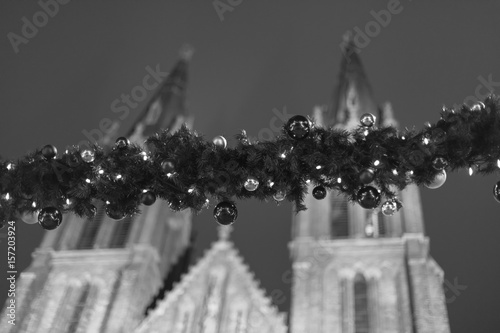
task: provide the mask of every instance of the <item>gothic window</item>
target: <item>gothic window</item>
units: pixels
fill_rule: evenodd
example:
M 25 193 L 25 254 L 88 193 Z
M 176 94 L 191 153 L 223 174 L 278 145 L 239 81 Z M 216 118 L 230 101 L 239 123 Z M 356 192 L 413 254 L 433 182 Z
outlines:
M 112 248 L 119 248 L 123 247 L 128 239 L 129 234 L 133 223 L 133 219 L 131 216 L 127 216 L 124 220 L 118 221 L 115 222 L 115 227 L 112 234 L 109 247 Z
M 366 280 L 363 275 L 357 274 L 354 279 L 354 323 L 355 333 L 370 333 L 369 312 L 368 285 Z
M 386 220 L 384 215 L 379 211 L 368 211 L 366 216 L 365 233 L 366 237 L 375 237 L 373 238 L 384 237 L 386 234 Z
M 332 213 L 331 228 L 332 238 L 344 238 L 349 236 L 348 209 L 348 204 L 347 200 L 342 197 L 338 196 L 333 198 L 332 203 Z
M 76 331 L 86 304 L 87 302 L 88 297 L 90 288 L 90 286 L 87 282 L 83 288 L 83 289 L 77 302 L 75 305 L 71 318 L 68 324 L 68 328 L 66 332 L 69 333 L 75 333 Z
M 100 225 L 101 225 L 104 218 L 105 213 L 105 209 L 104 204 L 100 204 L 97 208 L 97 212 L 96 216 L 92 219 L 88 219 L 84 221 L 84 225 L 81 231 L 79 239 L 77 245 L 76 249 L 90 249 L 94 247 L 95 240 L 97 236 L 99 229 Z

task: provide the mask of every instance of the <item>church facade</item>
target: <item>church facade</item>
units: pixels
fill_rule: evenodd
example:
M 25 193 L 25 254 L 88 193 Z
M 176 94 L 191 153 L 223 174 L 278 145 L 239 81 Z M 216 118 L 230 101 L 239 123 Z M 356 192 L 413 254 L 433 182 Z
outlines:
M 443 271 L 429 255 L 429 239 L 425 236 L 422 210 L 418 189 L 411 187 L 398 194 L 405 207 L 393 216 L 383 216 L 379 210 L 366 210 L 331 192 L 322 200 L 316 200 L 309 193 L 305 203 L 309 209 L 293 216 L 290 248 L 293 266 L 292 304 L 287 327 L 286 315 L 279 312 L 257 283 L 230 240 L 228 227 L 220 227 L 219 238 L 194 266 L 188 267 L 193 243 L 192 219 L 189 212 L 173 212 L 163 200 L 149 207 L 141 207 L 142 214 L 116 221 L 106 217 L 104 204 L 99 205 L 96 217 L 91 221 L 67 215 L 58 229 L 46 233 L 41 244 L 33 254 L 33 262 L 20 276 L 17 282 L 17 322 L 14 327 L 2 319 L 0 331 L 10 333 L 283 333 L 449 333 L 449 327 L 443 287 Z M 349 54 L 342 61 L 338 88 L 330 108 L 316 108 L 313 114 L 316 124 L 350 129 L 358 125 L 361 114 L 368 112 L 379 116 L 379 126 L 396 125 L 389 103 L 380 108 L 375 103 L 359 57 L 352 43 Z M 178 63 L 148 104 L 138 121 L 127 135 L 136 143 L 164 128 L 174 131 L 182 124 L 192 122 L 184 106 L 188 63 L 190 52 L 184 51 Z

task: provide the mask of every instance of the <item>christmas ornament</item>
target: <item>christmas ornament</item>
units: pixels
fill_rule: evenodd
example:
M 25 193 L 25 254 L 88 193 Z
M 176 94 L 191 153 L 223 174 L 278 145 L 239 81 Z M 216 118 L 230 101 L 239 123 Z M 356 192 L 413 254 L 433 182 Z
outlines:
M 494 197 L 497 202 L 500 202 L 500 181 L 498 181 L 495 185 L 493 189 L 493 193 Z
M 446 168 L 448 164 L 446 160 L 442 157 L 437 157 L 432 161 L 432 165 L 434 169 L 438 170 L 442 170 Z
M 213 141 L 214 145 L 221 148 L 226 148 L 227 146 L 227 141 L 224 136 L 218 136 L 213 139 Z
M 280 202 L 284 200 L 286 196 L 286 191 L 282 190 L 278 190 L 273 196 L 273 199 L 278 202 Z
M 256 177 L 251 176 L 250 175 L 246 181 L 245 180 L 244 186 L 247 191 L 254 191 L 258 188 L 259 184 L 259 182 Z
M 62 214 L 57 208 L 53 207 L 46 207 L 41 210 L 38 215 L 38 222 L 43 229 L 48 230 L 52 230 L 56 228 L 61 224 L 62 220 Z
M 57 149 L 55 146 L 51 145 L 46 145 L 42 148 L 41 152 L 45 159 L 49 160 L 54 158 L 57 154 Z
M 367 184 L 371 183 L 374 179 L 375 175 L 374 171 L 372 168 L 368 168 L 363 170 L 362 170 L 359 175 L 359 179 L 362 184 Z
M 81 157 L 84 162 L 89 163 L 93 162 L 95 159 L 95 153 L 93 150 L 89 149 L 84 149 L 86 150 L 81 151 Z
M 320 200 L 325 198 L 327 193 L 325 187 L 324 187 L 320 185 L 318 186 L 317 186 L 313 189 L 312 194 L 315 199 Z
M 119 149 L 123 149 L 127 148 L 130 144 L 130 141 L 125 137 L 118 137 L 115 143 L 115 147 Z
M 369 113 L 364 113 L 360 118 L 360 123 L 364 126 L 368 127 L 372 127 L 374 124 L 376 120 L 376 118 L 373 114 Z
M 444 170 L 442 170 L 438 172 L 435 177 L 432 181 L 431 183 L 425 185 L 427 188 L 432 189 L 436 189 L 440 187 L 445 183 L 447 176 L 446 171 Z
M 172 160 L 165 160 L 161 163 L 161 167 L 164 173 L 165 172 L 166 174 L 170 173 L 173 173 L 175 170 L 175 166 Z
M 156 196 L 153 192 L 149 191 L 148 191 L 141 194 L 141 201 L 144 205 L 149 206 L 155 203 L 156 199 Z
M 214 217 L 217 222 L 222 225 L 229 225 L 235 222 L 236 218 L 237 220 L 238 212 L 236 207 L 233 203 L 226 201 L 222 201 L 224 202 L 221 202 L 215 207 L 214 212 Z
M 124 218 L 126 214 L 113 204 L 107 204 L 105 210 L 106 214 L 111 218 L 115 220 L 120 220 Z
M 358 202 L 363 208 L 368 209 L 372 209 L 378 206 L 380 202 L 381 198 L 379 191 L 375 188 L 371 186 L 365 186 L 360 189 L 357 193 L 357 197 L 356 197 Z
M 485 104 L 482 102 L 478 102 L 476 103 L 470 108 L 472 112 L 473 111 L 481 111 L 485 110 Z
M 309 120 L 306 117 L 299 115 L 290 118 L 286 124 L 285 129 L 287 133 L 292 139 L 300 140 L 305 138 L 309 135 L 311 128 Z
M 396 202 L 392 200 L 388 200 L 382 204 L 381 210 L 384 216 L 390 216 L 394 215 L 397 210 L 397 206 Z
M 37 211 L 35 212 L 26 212 L 21 214 L 21 217 L 22 221 L 28 224 L 34 224 L 38 223 L 38 218 L 39 212 Z

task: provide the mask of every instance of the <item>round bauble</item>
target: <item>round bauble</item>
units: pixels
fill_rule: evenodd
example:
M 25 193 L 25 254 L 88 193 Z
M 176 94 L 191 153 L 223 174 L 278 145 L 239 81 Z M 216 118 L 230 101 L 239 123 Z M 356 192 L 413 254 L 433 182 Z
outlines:
M 155 203 L 156 199 L 156 196 L 153 192 L 149 191 L 148 191 L 141 194 L 141 201 L 144 205 L 149 206 Z
M 258 179 L 252 176 L 249 176 L 247 180 L 245 181 L 244 186 L 247 191 L 254 191 L 258 189 L 259 183 Z
M 38 222 L 43 229 L 48 230 L 52 230 L 56 228 L 61 224 L 62 220 L 62 214 L 57 208 L 53 207 L 46 207 L 41 210 L 38 215 Z
M 285 129 L 287 133 L 290 137 L 294 139 L 299 140 L 306 138 L 309 134 L 311 129 L 311 125 L 309 120 L 306 117 L 299 115 L 290 118 L 286 124 Z
M 130 141 L 125 137 L 118 137 L 115 143 L 115 147 L 119 149 L 123 149 L 127 148 L 130 144 Z
M 448 164 L 446 160 L 442 157 L 437 157 L 433 159 L 432 164 L 433 168 L 436 170 L 442 170 L 446 168 Z
M 111 218 L 115 220 L 122 220 L 126 215 L 124 212 L 114 205 L 112 204 L 107 204 L 105 210 L 107 215 Z
M 500 203 L 500 181 L 498 181 L 495 185 L 493 189 L 493 194 L 496 201 Z
M 394 215 L 397 210 L 397 203 L 392 200 L 388 200 L 382 204 L 381 210 L 384 216 L 390 216 Z
M 470 109 L 472 111 L 481 111 L 485 110 L 485 104 L 482 102 L 478 102 L 474 104 L 473 104 Z
M 221 225 L 230 225 L 234 223 L 237 218 L 238 214 L 238 212 L 236 206 L 232 203 L 227 201 L 223 201 L 218 204 L 215 208 L 213 213 L 214 215 L 215 220 Z
M 362 207 L 366 209 L 372 209 L 378 206 L 380 202 L 381 198 L 379 191 L 375 188 L 371 186 L 366 186 L 361 188 L 358 192 L 356 197 L 358 202 L 361 206 Z
M 165 160 L 161 162 L 161 167 L 163 171 L 164 172 L 168 174 L 169 173 L 173 173 L 175 170 L 175 166 L 172 160 Z
M 286 197 L 286 191 L 282 190 L 278 190 L 273 196 L 273 199 L 278 202 L 279 202 L 283 201 Z
M 80 154 L 83 161 L 87 163 L 90 163 L 94 161 L 95 159 L 95 153 L 93 150 L 89 149 L 84 149 L 86 150 L 82 150 Z
M 364 126 L 368 127 L 372 127 L 375 124 L 376 118 L 373 114 L 369 113 L 364 113 L 360 118 L 360 123 Z
M 372 182 L 374 180 L 375 174 L 374 170 L 372 168 L 368 168 L 363 170 L 362 170 L 359 175 L 359 179 L 362 184 L 368 184 Z
M 446 171 L 444 170 L 442 170 L 438 172 L 433 180 L 430 184 L 426 184 L 425 186 L 430 189 L 436 189 L 440 187 L 445 183 L 447 176 Z
M 324 186 L 319 185 L 314 188 L 312 192 L 313 197 L 318 200 L 324 199 L 326 196 L 327 192 Z
M 22 221 L 28 224 L 34 224 L 38 223 L 38 219 L 39 211 L 35 211 L 37 212 L 25 212 L 21 214 L 21 217 Z
M 57 149 L 55 146 L 51 145 L 46 145 L 42 148 L 41 152 L 45 159 L 49 160 L 54 158 L 57 154 Z
M 224 136 L 218 136 L 213 139 L 213 141 L 214 145 L 221 148 L 226 148 L 227 146 L 227 141 Z

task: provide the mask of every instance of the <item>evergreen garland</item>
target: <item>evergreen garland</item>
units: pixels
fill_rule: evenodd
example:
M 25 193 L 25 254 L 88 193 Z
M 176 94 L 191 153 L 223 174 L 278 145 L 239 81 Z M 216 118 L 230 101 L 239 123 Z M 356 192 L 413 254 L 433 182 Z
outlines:
M 164 131 L 145 140 L 147 149 L 120 139 L 117 145 L 108 151 L 97 145 L 86 151 L 77 146 L 53 158 L 46 148 L 38 149 L 15 162 L 0 160 L 0 221 L 11 220 L 24 213 L 35 212 L 46 207 L 54 207 L 63 212 L 72 212 L 80 216 L 92 217 L 95 213 L 94 199 L 104 201 L 110 210 L 128 215 L 138 213 L 141 202 L 151 204 L 157 196 L 168 202 L 173 210 L 192 209 L 197 212 L 207 206 L 208 198 L 228 201 L 253 197 L 262 200 L 271 200 L 280 191 L 286 195 L 286 200 L 295 202 L 296 211 L 305 210 L 303 202 L 309 182 L 339 192 L 352 200 L 357 200 L 357 193 L 364 186 L 360 179 L 360 171 L 374 169 L 373 185 L 388 199 L 395 199 L 395 190 L 403 190 L 408 184 L 430 185 L 440 171 L 433 165 L 438 157 L 447 164 L 446 169 L 452 171 L 462 168 L 474 168 L 479 175 L 497 172 L 500 166 L 500 98 L 491 95 L 483 102 L 470 107 L 463 105 L 460 110 L 442 109 L 440 121 L 428 125 L 423 130 L 407 129 L 400 131 L 393 127 L 371 128 L 361 125 L 352 131 L 311 126 L 308 137 L 300 140 L 290 137 L 284 127 L 282 134 L 272 141 L 250 143 L 244 132 L 237 135 L 238 143 L 234 148 L 227 148 L 205 140 L 195 132 L 183 127 L 175 133 Z M 259 182 L 257 189 L 249 192 L 243 184 L 250 177 L 255 177 Z

